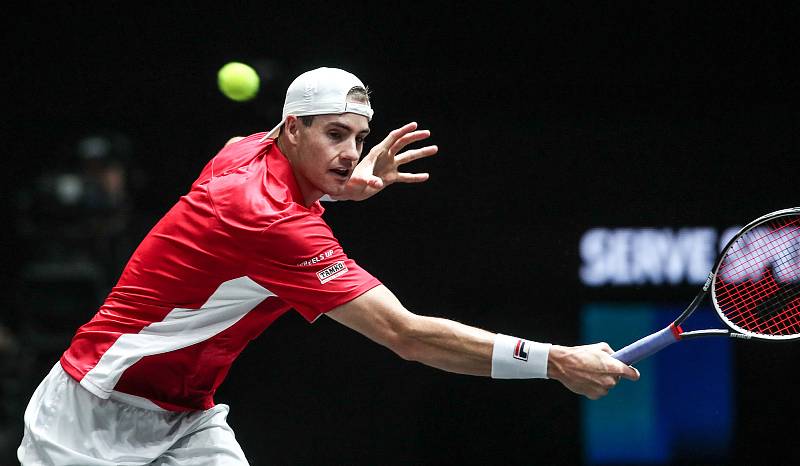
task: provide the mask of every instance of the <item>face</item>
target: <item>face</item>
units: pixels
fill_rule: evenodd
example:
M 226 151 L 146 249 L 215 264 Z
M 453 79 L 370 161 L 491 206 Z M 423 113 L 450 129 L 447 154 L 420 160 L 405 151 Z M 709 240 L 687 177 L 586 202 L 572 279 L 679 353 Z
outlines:
M 361 155 L 365 138 L 369 132 L 368 120 L 365 116 L 349 113 L 338 115 L 323 115 L 315 116 L 312 125 L 308 127 L 298 120 L 287 121 L 285 135 L 289 138 L 292 149 L 286 154 L 291 162 L 299 185 L 308 206 L 324 194 L 335 195 L 342 193 Z

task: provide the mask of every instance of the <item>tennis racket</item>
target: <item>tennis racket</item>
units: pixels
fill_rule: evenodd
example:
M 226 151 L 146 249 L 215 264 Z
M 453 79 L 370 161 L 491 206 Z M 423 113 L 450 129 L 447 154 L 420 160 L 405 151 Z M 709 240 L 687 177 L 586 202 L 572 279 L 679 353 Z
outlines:
M 700 292 L 678 318 L 668 326 L 627 346 L 611 355 L 629 366 L 676 342 L 692 338 L 712 336 L 725 336 L 734 338 L 785 341 L 800 338 L 800 206 L 770 213 L 753 221 L 741 229 L 721 251 L 714 266 Z M 711 302 L 721 321 L 728 328 L 685 331 L 680 326 L 695 310 L 707 295 L 711 295 Z

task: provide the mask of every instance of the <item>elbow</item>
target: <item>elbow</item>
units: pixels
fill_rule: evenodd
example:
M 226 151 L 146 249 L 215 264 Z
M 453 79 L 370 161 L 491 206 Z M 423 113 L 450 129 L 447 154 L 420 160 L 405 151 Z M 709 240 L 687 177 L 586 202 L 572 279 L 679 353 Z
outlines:
M 399 357 L 405 360 L 414 362 L 418 361 L 415 350 L 414 349 L 414 345 L 408 342 L 402 342 L 404 343 L 399 343 L 394 347 L 392 349 Z
M 416 324 L 417 316 L 405 320 L 393 329 L 392 341 L 389 348 L 401 358 L 408 361 L 418 362 L 420 353 L 420 340 Z

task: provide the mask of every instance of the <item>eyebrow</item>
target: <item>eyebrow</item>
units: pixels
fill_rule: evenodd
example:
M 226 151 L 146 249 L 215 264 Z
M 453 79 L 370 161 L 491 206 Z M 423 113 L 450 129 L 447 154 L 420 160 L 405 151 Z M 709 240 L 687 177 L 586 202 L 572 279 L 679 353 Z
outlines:
M 353 128 L 343 123 L 339 122 L 331 122 L 327 124 L 330 126 L 336 126 L 346 130 L 350 132 L 353 132 Z M 359 132 L 359 134 L 363 134 L 365 135 L 369 133 L 371 129 L 367 128 L 366 129 Z

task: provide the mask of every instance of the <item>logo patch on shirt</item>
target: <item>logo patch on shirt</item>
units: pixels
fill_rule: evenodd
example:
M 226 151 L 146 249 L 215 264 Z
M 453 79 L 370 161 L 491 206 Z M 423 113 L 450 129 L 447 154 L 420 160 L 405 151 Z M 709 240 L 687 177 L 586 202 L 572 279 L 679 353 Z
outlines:
M 524 340 L 519 339 L 515 347 L 513 357 L 520 360 L 527 361 L 529 354 L 529 342 Z
M 330 266 L 317 272 L 317 275 L 321 284 L 323 284 L 349 271 L 343 261 L 338 261 Z

